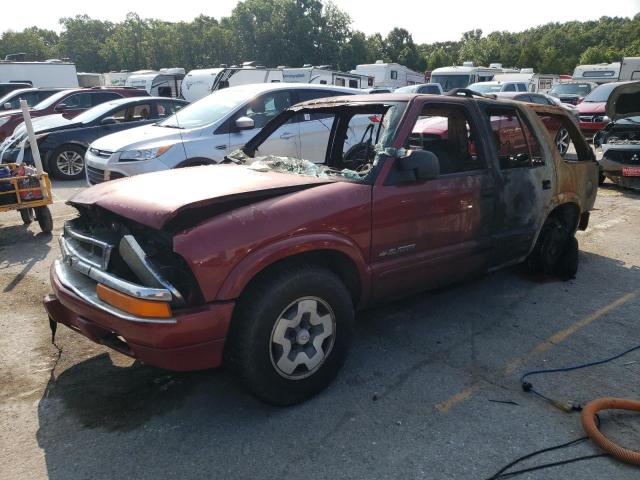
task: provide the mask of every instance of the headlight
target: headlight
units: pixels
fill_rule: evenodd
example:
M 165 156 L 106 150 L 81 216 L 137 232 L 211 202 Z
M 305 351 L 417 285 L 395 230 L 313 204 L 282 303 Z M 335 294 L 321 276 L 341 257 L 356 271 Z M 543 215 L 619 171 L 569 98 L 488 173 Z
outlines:
M 10 119 L 10 117 L 6 116 L 0 118 L 0 127 L 7 123 Z
M 602 119 L 603 122 L 608 123 L 612 120 L 607 116 L 603 116 Z
M 158 147 L 146 149 L 132 150 L 125 151 L 120 155 L 119 160 L 122 161 L 129 161 L 150 160 L 158 157 L 162 155 L 171 148 L 175 144 L 169 144 Z

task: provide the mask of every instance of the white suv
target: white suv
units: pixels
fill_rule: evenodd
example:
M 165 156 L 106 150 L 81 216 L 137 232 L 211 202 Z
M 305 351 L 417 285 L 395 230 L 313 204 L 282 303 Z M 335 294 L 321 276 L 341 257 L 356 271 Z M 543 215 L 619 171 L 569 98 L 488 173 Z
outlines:
M 268 121 L 290 106 L 301 102 L 319 98 L 362 93 L 360 90 L 326 85 L 270 83 L 238 86 L 219 90 L 184 108 L 172 116 L 160 122 L 104 136 L 90 145 L 85 157 L 88 184 L 94 184 L 117 178 L 155 171 L 187 166 L 219 163 L 229 153 L 243 145 L 263 128 Z M 329 134 L 331 127 L 323 117 L 315 118 L 301 116 L 293 118 L 282 126 L 269 142 L 261 146 L 262 153 L 269 154 L 271 150 L 280 154 L 323 163 L 325 154 L 322 139 Z M 357 144 L 367 125 L 363 125 L 361 130 L 351 132 L 349 143 Z
M 483 94 L 489 94 L 503 92 L 528 92 L 528 82 L 516 81 L 487 81 L 485 82 L 479 82 L 469 85 L 467 88 L 473 91 Z

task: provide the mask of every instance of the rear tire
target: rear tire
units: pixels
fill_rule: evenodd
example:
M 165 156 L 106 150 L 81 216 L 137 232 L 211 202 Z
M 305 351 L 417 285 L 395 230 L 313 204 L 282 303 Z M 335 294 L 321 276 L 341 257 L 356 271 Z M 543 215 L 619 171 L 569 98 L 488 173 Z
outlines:
M 34 212 L 32 208 L 25 208 L 19 210 L 24 225 L 29 225 L 33 222 L 34 218 Z
M 558 218 L 553 216 L 548 218 L 543 226 L 535 246 L 527 260 L 527 263 L 531 270 L 542 273 L 546 275 L 554 275 L 564 280 L 568 280 L 575 277 L 578 267 L 578 243 L 570 229 Z
M 265 402 L 276 405 L 292 405 L 303 401 L 323 390 L 331 383 L 345 360 L 353 335 L 354 313 L 353 303 L 346 287 L 337 275 L 322 267 L 299 265 L 276 271 L 256 281 L 240 299 L 230 329 L 225 350 L 225 364 L 236 373 L 251 392 Z
M 35 216 L 43 233 L 50 233 L 53 229 L 53 221 L 51 213 L 47 206 L 43 206 L 41 207 L 35 207 Z

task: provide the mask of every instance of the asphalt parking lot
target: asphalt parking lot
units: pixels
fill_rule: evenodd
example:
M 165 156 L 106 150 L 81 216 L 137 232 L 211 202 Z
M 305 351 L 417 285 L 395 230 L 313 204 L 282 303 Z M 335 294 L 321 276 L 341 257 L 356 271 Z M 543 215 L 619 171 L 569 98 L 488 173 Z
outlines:
M 582 436 L 579 414 L 566 414 L 520 389 L 518 378 L 523 371 L 582 363 L 610 356 L 640 344 L 640 194 L 607 183 L 600 191 L 589 229 L 578 234 L 581 251 L 578 278 L 567 283 L 533 276 L 519 266 L 440 291 L 422 294 L 359 314 L 355 346 L 337 381 L 323 394 L 299 406 L 281 409 L 264 405 L 242 390 L 231 375 L 223 370 L 177 374 L 138 364 L 61 327 L 56 338 L 60 353 L 50 342 L 50 331 L 40 300 L 48 291 L 48 267 L 58 253 L 57 239 L 64 220 L 73 216 L 73 210 L 63 203 L 82 183 L 55 183 L 54 235 L 40 234 L 37 225 L 24 227 L 15 211 L 0 215 L 0 413 L 0 479 L 218 478 L 484 479 L 518 456 Z M 534 378 L 535 387 L 554 398 L 584 401 L 602 396 L 639 397 L 640 359 L 639 350 L 619 360 L 595 368 Z M 606 457 L 522 475 L 528 479 L 638 479 L 638 470 Z M 611 412 L 602 416 L 604 433 L 631 448 L 640 449 L 640 418 Z M 522 467 L 599 452 L 587 442 L 525 463 Z

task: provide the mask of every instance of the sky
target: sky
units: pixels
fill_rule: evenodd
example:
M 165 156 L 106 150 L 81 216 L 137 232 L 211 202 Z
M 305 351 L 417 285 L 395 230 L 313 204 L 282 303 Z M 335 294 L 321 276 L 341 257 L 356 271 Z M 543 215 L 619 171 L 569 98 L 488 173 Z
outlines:
M 332 0 L 335 4 L 350 15 L 353 21 L 353 27 L 368 34 L 379 32 L 385 35 L 394 27 L 403 27 L 411 33 L 416 43 L 429 43 L 440 41 L 459 40 L 463 32 L 477 28 L 486 33 L 497 30 L 506 30 L 515 32 L 546 23 L 596 19 L 602 16 L 619 16 L 630 17 L 640 12 L 640 0 L 537 0 L 527 3 L 516 0 L 460 0 L 456 2 L 419 0 Z M 190 20 L 201 14 L 218 18 L 229 15 L 238 1 L 234 0 L 210 0 L 206 2 L 176 2 L 169 0 L 96 0 L 69 0 L 55 1 L 31 0 L 28 9 L 16 2 L 9 0 L 0 17 L 0 33 L 9 30 L 20 30 L 33 25 L 44 28 L 60 31 L 59 18 L 81 14 L 86 14 L 93 18 L 118 22 L 124 19 L 127 12 L 134 11 L 144 18 L 156 18 L 169 21 Z

